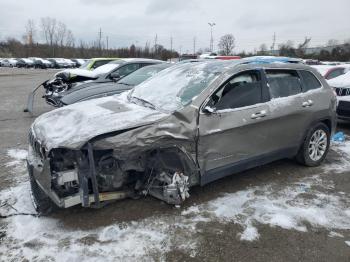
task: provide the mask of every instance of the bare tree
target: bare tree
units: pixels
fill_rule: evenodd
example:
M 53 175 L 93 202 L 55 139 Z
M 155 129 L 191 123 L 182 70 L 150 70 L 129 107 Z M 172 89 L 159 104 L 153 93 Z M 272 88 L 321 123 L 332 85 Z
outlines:
M 44 36 L 46 40 L 46 43 L 52 47 L 54 43 L 57 23 L 56 19 L 48 17 L 44 17 L 46 18 L 41 18 L 41 29 Z
M 303 57 L 305 55 L 305 51 L 307 47 L 308 47 L 311 40 L 311 37 L 305 37 L 304 41 L 298 45 L 298 47 L 295 51 L 296 55 L 299 57 Z
M 335 46 L 339 45 L 339 41 L 335 39 L 331 39 L 327 41 L 326 46 Z
M 301 50 L 307 48 L 311 40 L 311 37 L 305 37 L 304 42 L 302 42 L 302 43 L 298 45 L 298 49 Z
M 235 47 L 235 39 L 233 35 L 231 34 L 227 34 L 223 36 L 220 39 L 218 46 L 221 54 L 224 55 L 231 55 L 233 50 Z
M 66 42 L 66 46 L 69 47 L 74 47 L 75 43 L 75 39 L 73 34 L 71 30 L 69 30 L 67 31 Z
M 29 19 L 25 27 L 25 33 L 23 37 L 24 38 L 24 42 L 29 45 L 33 45 L 36 34 L 36 28 L 34 20 L 30 19 Z
M 58 45 L 62 47 L 64 46 L 67 34 L 67 28 L 65 24 L 61 22 L 58 22 L 56 28 L 55 32 L 54 33 L 54 42 L 58 47 Z

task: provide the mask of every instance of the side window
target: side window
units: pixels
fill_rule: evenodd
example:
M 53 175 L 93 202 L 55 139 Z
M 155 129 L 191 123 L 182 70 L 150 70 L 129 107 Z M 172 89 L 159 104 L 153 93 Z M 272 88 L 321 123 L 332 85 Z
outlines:
M 115 72 L 121 77 L 125 76 L 137 70 L 138 68 L 139 70 L 140 64 L 129 64 L 124 66 L 123 66 L 116 70 Z
M 110 62 L 109 60 L 98 60 L 100 61 L 96 61 L 93 65 L 92 68 L 94 69 L 106 64 Z
M 151 65 L 155 65 L 151 63 L 143 63 L 139 65 L 140 68 L 143 67 Z
M 301 70 L 300 73 L 301 76 L 303 80 L 304 86 L 304 92 L 308 92 L 307 91 L 319 88 L 322 86 L 318 79 L 310 72 Z
M 343 74 L 344 74 L 344 69 L 342 68 L 338 68 L 333 70 L 327 75 L 326 79 L 330 80 L 331 79 L 339 76 Z
M 286 70 L 273 69 L 269 70 L 266 70 L 266 74 L 267 80 L 269 87 L 271 98 L 278 98 L 291 96 L 296 94 L 301 93 L 302 89 L 301 82 L 299 76 L 297 72 L 293 70 Z
M 212 96 L 208 106 L 214 107 L 216 110 L 233 109 L 253 105 L 262 102 L 262 89 L 260 73 L 257 71 L 248 71 L 239 74 L 235 76 L 216 92 Z

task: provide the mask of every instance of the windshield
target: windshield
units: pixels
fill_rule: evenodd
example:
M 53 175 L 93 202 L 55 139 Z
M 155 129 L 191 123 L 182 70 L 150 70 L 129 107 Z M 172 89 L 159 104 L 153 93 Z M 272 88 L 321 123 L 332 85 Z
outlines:
M 81 69 L 87 69 L 92 60 L 90 59 L 88 60 L 79 67 Z
M 158 74 L 135 87 L 128 97 L 146 101 L 151 104 L 156 108 L 171 112 L 178 110 L 189 104 L 193 98 L 197 96 L 216 79 L 225 67 L 226 63 L 222 62 L 206 62 L 202 63 L 195 63 L 197 64 L 190 63 L 178 65 L 171 67 L 162 71 Z
M 170 66 L 171 65 L 158 65 L 154 66 L 146 66 L 124 77 L 119 83 L 127 85 L 134 86 L 138 85 L 159 72 Z

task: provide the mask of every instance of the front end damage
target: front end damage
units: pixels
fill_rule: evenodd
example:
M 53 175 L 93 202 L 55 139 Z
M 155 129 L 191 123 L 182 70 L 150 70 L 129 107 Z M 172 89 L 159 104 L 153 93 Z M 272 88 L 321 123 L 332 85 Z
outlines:
M 57 73 L 53 79 L 45 81 L 36 87 L 28 96 L 27 102 L 27 106 L 24 110 L 24 112 L 28 112 L 33 113 L 34 99 L 35 95 L 41 86 L 44 88 L 44 93 L 42 96 L 45 100 L 47 104 L 52 105 L 50 106 L 58 107 L 62 106 L 61 99 L 63 93 L 69 90 L 75 86 L 79 82 L 87 81 L 96 79 L 96 77 L 80 76 L 76 75 L 72 76 L 69 72 L 62 71 L 64 72 Z
M 188 189 L 195 180 L 189 178 L 196 169 L 179 147 L 175 147 L 153 150 L 146 150 L 137 154 L 130 154 L 127 158 L 120 156 L 112 149 L 102 149 L 95 147 L 91 141 L 78 150 L 58 148 L 52 149 L 48 153 L 31 132 L 29 138 L 30 143 L 28 160 L 28 169 L 30 176 L 45 194 L 57 207 L 66 208 L 80 204 L 84 207 L 100 207 L 111 201 L 127 198 L 137 198 L 141 196 L 150 195 L 171 204 L 179 205 L 189 196 Z

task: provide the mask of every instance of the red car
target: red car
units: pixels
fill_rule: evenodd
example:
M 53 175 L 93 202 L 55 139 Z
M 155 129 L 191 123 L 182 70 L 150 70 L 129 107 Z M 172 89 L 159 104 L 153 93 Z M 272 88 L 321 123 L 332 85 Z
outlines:
M 215 59 L 226 60 L 234 60 L 241 59 L 241 57 L 239 56 L 216 56 Z

